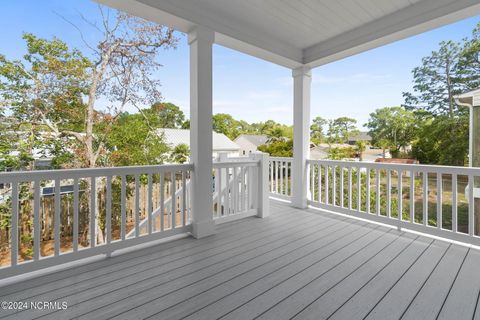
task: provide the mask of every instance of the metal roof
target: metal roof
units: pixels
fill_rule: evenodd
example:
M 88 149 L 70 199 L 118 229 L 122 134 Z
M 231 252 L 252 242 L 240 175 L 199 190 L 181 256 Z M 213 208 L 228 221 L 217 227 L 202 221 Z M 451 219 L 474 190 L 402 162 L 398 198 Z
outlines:
M 269 138 L 265 135 L 244 134 L 243 134 L 241 134 L 233 141 L 237 142 L 240 138 L 243 138 L 254 145 L 258 147 L 259 146 L 266 143 L 268 139 Z
M 187 144 L 190 148 L 190 130 L 184 129 L 178 129 L 162 128 L 157 130 L 158 135 L 164 133 L 164 138 L 166 143 L 173 147 L 174 147 L 180 144 Z M 213 152 L 224 151 L 237 151 L 241 148 L 234 142 L 224 135 L 213 131 Z

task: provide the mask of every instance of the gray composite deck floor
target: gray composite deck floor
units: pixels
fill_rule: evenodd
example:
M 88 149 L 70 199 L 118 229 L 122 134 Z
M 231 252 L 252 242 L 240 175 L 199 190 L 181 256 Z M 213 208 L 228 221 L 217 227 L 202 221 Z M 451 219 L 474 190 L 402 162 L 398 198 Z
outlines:
M 297 210 L 279 202 L 271 201 L 271 217 L 265 219 L 249 218 L 219 226 L 217 235 L 199 240 L 187 238 L 159 245 L 6 287 L 0 288 L 0 301 L 67 301 L 67 310 L 22 311 L 15 313 L 0 310 L 0 319 L 111 319 L 312 319 L 480 319 L 480 311 L 477 307 L 480 287 L 480 251 L 348 218 L 314 210 Z

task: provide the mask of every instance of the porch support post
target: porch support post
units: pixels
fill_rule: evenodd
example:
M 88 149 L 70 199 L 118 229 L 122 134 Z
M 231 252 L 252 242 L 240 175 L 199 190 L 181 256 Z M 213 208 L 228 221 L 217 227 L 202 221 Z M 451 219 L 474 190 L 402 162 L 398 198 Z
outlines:
M 212 47 L 214 40 L 214 31 L 198 26 L 189 32 L 188 39 L 190 50 L 190 137 L 191 161 L 194 165 L 192 181 L 192 233 L 195 238 L 200 238 L 215 234 L 215 225 L 213 219 L 213 210 L 212 169 Z
M 293 70 L 292 74 L 294 81 L 294 148 L 292 180 L 292 206 L 299 208 L 307 208 L 308 179 L 308 168 L 306 162 L 309 156 L 310 150 L 310 105 L 311 83 L 311 68 L 303 66 Z

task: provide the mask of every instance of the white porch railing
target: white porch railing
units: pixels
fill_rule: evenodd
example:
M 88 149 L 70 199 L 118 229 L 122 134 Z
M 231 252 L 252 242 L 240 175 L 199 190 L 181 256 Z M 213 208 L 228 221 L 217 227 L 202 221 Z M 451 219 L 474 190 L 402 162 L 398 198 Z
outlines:
M 10 186 L 0 201 L 1 237 L 0 278 L 11 276 L 100 254 L 108 254 L 116 250 L 142 243 L 190 231 L 191 208 L 189 202 L 190 195 L 188 185 L 193 164 L 170 165 L 43 171 L 0 173 L 0 182 Z
M 225 154 L 220 154 L 218 159 L 214 162 L 213 183 L 214 187 L 213 200 L 213 216 L 217 223 L 221 223 L 259 214 L 260 198 L 263 192 L 259 191 L 260 185 L 260 171 L 263 170 L 262 165 L 262 157 L 267 156 L 262 154 L 254 154 L 250 157 L 245 157 L 227 158 Z
M 318 207 L 416 231 L 476 245 L 480 245 L 480 205 L 479 198 L 475 197 L 480 176 L 480 168 L 373 163 L 321 160 L 308 160 L 309 170 L 309 204 Z
M 292 158 L 280 157 L 270 157 L 269 166 L 269 178 L 270 196 L 288 200 L 291 198 L 292 194 L 291 186 L 292 166 Z

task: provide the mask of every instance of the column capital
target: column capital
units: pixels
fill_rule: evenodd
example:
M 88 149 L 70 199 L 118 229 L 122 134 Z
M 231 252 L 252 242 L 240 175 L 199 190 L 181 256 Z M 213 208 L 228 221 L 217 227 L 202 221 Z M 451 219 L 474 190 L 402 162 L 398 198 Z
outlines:
M 309 67 L 304 65 L 291 70 L 292 71 L 292 77 L 296 78 L 297 77 L 303 76 L 307 77 L 311 77 L 311 67 Z
M 189 45 L 198 40 L 199 39 L 201 39 L 211 44 L 213 44 L 215 40 L 215 32 L 212 30 L 208 28 L 201 26 L 194 26 L 188 33 L 188 43 Z

